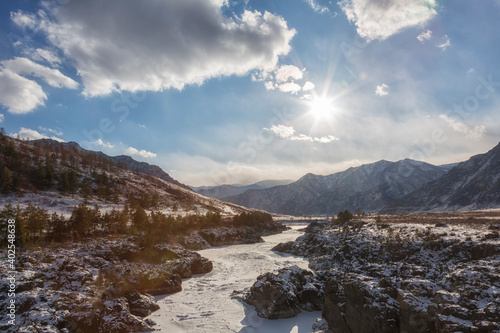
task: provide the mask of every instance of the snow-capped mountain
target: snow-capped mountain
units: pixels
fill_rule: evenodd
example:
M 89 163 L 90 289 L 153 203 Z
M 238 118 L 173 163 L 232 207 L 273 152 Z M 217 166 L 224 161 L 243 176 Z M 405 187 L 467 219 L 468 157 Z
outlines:
M 190 187 L 195 191 L 203 195 L 220 199 L 224 199 L 227 197 L 238 195 L 245 192 L 249 190 L 261 189 L 265 189 L 281 185 L 285 185 L 289 184 L 293 182 L 293 180 L 265 180 L 253 184 L 247 185 L 228 185 L 212 186 Z
M 484 209 L 500 206 L 500 144 L 495 147 L 486 153 L 473 156 L 468 160 L 457 165 L 441 177 L 424 185 L 420 188 L 387 207 L 384 211 L 391 212 L 413 211 L 418 210 L 423 211 L 434 210 L 438 211 L 466 209 Z
M 308 174 L 292 184 L 261 190 L 249 190 L 242 194 L 227 198 L 224 200 L 248 207 L 262 209 L 270 212 L 297 215 L 330 215 L 346 209 L 353 211 L 359 210 L 367 212 L 377 211 L 394 200 L 413 191 L 428 182 L 441 176 L 446 172 L 440 167 L 422 162 L 406 159 L 398 162 L 381 161 L 371 164 L 364 165 L 326 176 Z

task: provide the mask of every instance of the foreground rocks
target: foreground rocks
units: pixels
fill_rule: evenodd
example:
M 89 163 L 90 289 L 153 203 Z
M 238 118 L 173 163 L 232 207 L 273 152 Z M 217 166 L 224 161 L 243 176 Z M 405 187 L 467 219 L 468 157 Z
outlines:
M 299 298 L 303 282 L 295 276 L 295 269 L 286 274 L 282 271 L 262 275 L 250 290 L 246 301 L 255 306 L 259 315 L 266 318 L 282 318 L 294 315 L 304 308 L 304 302 L 313 302 L 323 309 L 323 316 L 329 327 L 330 332 L 500 332 L 500 239 L 494 234 L 496 224 L 472 225 L 461 224 L 377 223 L 371 219 L 350 221 L 339 226 L 328 223 L 313 223 L 306 229 L 306 233 L 293 242 L 279 244 L 274 250 L 308 257 L 313 272 L 298 274 L 305 279 L 314 279 L 317 292 L 306 297 Z M 316 300 L 321 294 L 321 301 Z
M 282 224 L 270 223 L 258 227 L 220 228 L 203 229 L 167 243 L 153 245 L 143 244 L 141 237 L 120 237 L 92 240 L 80 243 L 57 244 L 55 247 L 34 249 L 18 254 L 16 264 L 16 325 L 10 325 L 2 320 L 0 327 L 0 332 L 137 332 L 153 330 L 155 323 L 145 318 L 160 307 L 153 296 L 174 293 L 182 290 L 182 279 L 189 278 L 196 274 L 204 274 L 213 270 L 212 262 L 187 248 L 198 249 L 213 246 L 258 242 L 262 241 L 261 235 L 276 233 L 286 228 Z M 9 284 L 6 264 L 0 267 L 0 304 L 3 319 L 9 300 L 8 296 Z

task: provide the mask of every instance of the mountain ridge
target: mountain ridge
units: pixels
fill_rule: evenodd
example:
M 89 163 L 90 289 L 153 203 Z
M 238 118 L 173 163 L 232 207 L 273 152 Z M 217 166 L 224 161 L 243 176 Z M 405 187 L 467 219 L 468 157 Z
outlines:
M 348 209 L 353 211 L 360 210 L 374 213 L 396 198 L 409 193 L 427 182 L 436 179 L 446 172 L 439 167 L 423 162 L 407 159 L 396 162 L 391 162 L 384 160 L 356 167 L 352 167 L 344 171 L 324 176 L 308 173 L 292 184 L 274 187 L 263 190 L 250 190 L 242 194 L 226 198 L 224 200 L 241 205 L 276 213 L 296 215 L 332 215 L 341 210 Z
M 444 211 L 466 209 L 484 209 L 500 206 L 500 143 L 486 153 L 474 155 L 466 161 L 459 163 L 440 178 L 430 182 L 396 201 L 382 210 L 384 212 L 429 211 L 436 210 Z

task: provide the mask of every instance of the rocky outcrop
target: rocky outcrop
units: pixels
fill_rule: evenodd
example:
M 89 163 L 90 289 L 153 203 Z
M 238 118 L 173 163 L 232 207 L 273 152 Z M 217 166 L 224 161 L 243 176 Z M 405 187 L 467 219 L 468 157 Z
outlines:
M 209 273 L 212 269 L 212 263 L 197 253 L 185 249 L 179 245 L 161 244 L 144 248 L 137 237 L 103 239 L 62 246 L 58 248 L 32 250 L 20 257 L 17 263 L 16 286 L 16 325 L 8 325 L 0 326 L 1 332 L 34 331 L 48 331 L 58 332 L 64 329 L 77 332 L 137 332 L 153 330 L 154 321 L 143 319 L 159 308 L 157 303 L 152 295 L 170 294 L 182 290 L 182 278 L 187 278 L 195 274 Z M 10 300 L 7 296 L 9 282 L 3 273 L 0 282 L 0 305 L 4 310 Z
M 257 226 L 248 227 L 231 227 L 207 228 L 192 232 L 188 235 L 180 236 L 180 244 L 189 249 L 196 250 L 205 249 L 211 246 L 219 246 L 241 244 L 247 244 L 263 242 L 262 236 L 279 233 L 287 229 L 287 227 L 280 223 L 271 222 L 269 223 L 263 223 Z
M 260 276 L 244 297 L 244 301 L 249 304 L 255 306 L 258 315 L 264 318 L 272 319 L 287 318 L 293 317 L 299 313 L 301 309 L 309 311 L 317 311 L 322 310 L 323 304 L 323 295 L 322 284 L 318 278 L 310 271 L 295 266 L 282 269 L 275 273 L 267 273 Z
M 446 224 L 426 223 L 376 223 L 372 219 L 352 221 L 339 225 L 324 223 L 315 223 L 306 228 L 306 233 L 295 241 L 279 244 L 274 250 L 309 257 L 310 267 L 315 270 L 315 277 L 328 273 L 326 278 L 318 280 L 318 289 L 322 290 L 323 314 L 331 332 L 406 332 L 410 333 L 437 332 L 492 332 L 500 329 L 500 239 L 491 233 L 497 229 L 489 227 L 488 223 L 472 224 L 467 220 L 463 223 L 457 223 L 450 219 Z M 264 300 L 272 301 L 270 290 L 261 290 Z M 267 307 L 280 314 L 279 304 Z M 269 273 L 262 276 L 271 281 Z

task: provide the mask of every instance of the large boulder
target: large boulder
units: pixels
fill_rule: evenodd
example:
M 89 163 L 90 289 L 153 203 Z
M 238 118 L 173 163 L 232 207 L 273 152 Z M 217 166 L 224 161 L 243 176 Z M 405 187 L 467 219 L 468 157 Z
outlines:
M 317 311 L 322 309 L 323 303 L 323 292 L 321 283 L 318 282 L 312 272 L 293 266 L 293 267 L 281 269 L 276 273 L 267 273 L 258 277 L 257 280 L 244 298 L 245 302 L 255 306 L 258 315 L 264 318 L 272 319 L 287 318 L 293 317 L 299 313 L 301 309 L 309 311 Z

